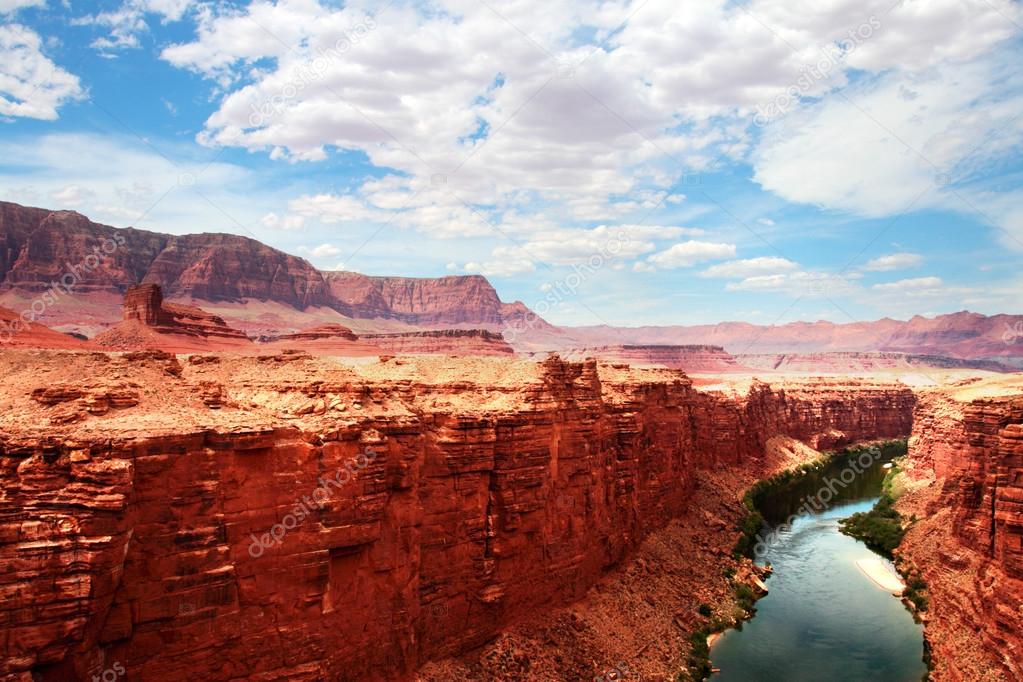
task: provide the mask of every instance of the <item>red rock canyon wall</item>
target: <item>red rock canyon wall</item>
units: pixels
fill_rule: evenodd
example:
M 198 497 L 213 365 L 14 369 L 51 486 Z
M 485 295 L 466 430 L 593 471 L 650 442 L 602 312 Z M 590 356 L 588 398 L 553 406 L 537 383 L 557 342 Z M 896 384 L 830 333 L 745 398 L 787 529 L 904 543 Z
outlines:
M 922 396 L 917 411 L 907 471 L 909 491 L 898 503 L 905 514 L 915 514 L 920 520 L 908 533 L 900 551 L 921 570 L 929 588 L 930 604 L 926 632 L 936 666 L 932 679 L 936 682 L 991 682 L 1023 679 L 1023 524 L 1023 396 L 954 397 L 933 393 Z
M 155 355 L 133 371 L 150 382 L 166 376 L 159 392 L 140 392 L 141 404 L 67 428 L 47 423 L 46 411 L 30 426 L 0 430 L 0 583 L 1 673 L 11 680 L 79 680 L 121 664 L 129 680 L 354 680 L 407 678 L 422 662 L 480 645 L 521 616 L 580 598 L 595 581 L 628 556 L 646 534 L 689 510 L 697 467 L 758 466 L 766 439 L 780 433 L 823 444 L 908 434 L 915 397 L 907 388 L 845 385 L 781 392 L 759 383 L 743 398 L 696 392 L 681 372 L 623 370 L 553 359 L 534 369 L 532 381 L 486 385 L 467 368 L 463 379 L 439 384 L 398 377 L 385 381 L 358 380 L 311 365 L 307 378 L 281 382 L 282 366 L 303 377 L 303 358 L 231 359 L 233 383 L 216 387 L 217 401 L 203 403 L 217 359 L 193 359 L 183 368 Z M 147 404 L 160 404 L 186 427 L 128 419 Z M 125 359 L 94 359 L 74 373 L 122 377 Z M 252 545 L 276 526 L 287 528 L 279 544 Z M 252 406 L 278 404 L 281 418 L 269 420 Z M 347 464 L 358 473 L 350 482 L 330 483 Z M 455 398 L 467 399 L 468 408 L 445 408 Z M 258 363 L 276 363 L 277 379 Z

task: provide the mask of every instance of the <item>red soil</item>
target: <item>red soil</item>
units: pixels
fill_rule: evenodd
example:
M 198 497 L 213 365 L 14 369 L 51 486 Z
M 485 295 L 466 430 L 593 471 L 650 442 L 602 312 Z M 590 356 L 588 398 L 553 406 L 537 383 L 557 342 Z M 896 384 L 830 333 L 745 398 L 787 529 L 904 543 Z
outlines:
M 85 349 L 91 347 L 89 343 L 66 334 L 61 333 L 35 322 L 26 322 L 22 316 L 9 309 L 0 307 L 0 348 L 38 348 L 61 349 Z

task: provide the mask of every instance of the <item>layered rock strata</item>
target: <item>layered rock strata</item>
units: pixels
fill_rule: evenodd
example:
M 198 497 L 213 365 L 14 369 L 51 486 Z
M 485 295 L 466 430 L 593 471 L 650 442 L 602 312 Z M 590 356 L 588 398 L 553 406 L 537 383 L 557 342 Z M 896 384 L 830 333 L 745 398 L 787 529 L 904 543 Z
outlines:
M 923 576 L 928 585 L 929 608 L 925 633 L 933 655 L 935 682 L 997 682 L 1023 679 L 1023 482 L 1023 388 L 1017 387 L 1015 396 L 995 386 L 979 386 L 948 394 L 934 392 L 920 397 L 903 484 L 909 489 L 898 504 L 903 514 L 916 518 L 899 551 Z
M 389 352 L 405 354 L 437 354 L 479 356 L 498 356 L 514 354 L 514 349 L 506 342 L 501 334 L 481 329 L 447 329 L 418 332 L 380 334 L 363 334 L 363 339 Z
M 394 319 L 416 324 L 443 324 L 480 323 L 498 325 L 502 323 L 502 304 L 497 293 L 486 278 L 478 275 L 441 277 L 436 279 L 400 277 L 373 277 L 353 272 L 325 272 L 323 276 L 328 290 L 336 302 L 335 307 L 344 314 L 357 317 Z
M 628 345 L 619 345 L 574 349 L 559 353 L 567 359 L 580 360 L 590 357 L 595 357 L 603 360 L 627 363 L 633 365 L 651 365 L 683 370 L 690 373 L 711 372 L 737 372 L 747 370 L 738 363 L 735 357 L 728 353 L 721 346 L 699 345 Z
M 195 307 L 164 302 L 160 286 L 153 284 L 146 284 L 131 288 L 126 292 L 124 302 L 123 322 L 93 339 L 95 345 L 106 348 L 122 350 L 155 349 L 176 352 L 184 352 L 219 349 L 250 349 L 253 344 L 244 332 L 229 327 L 223 319 Z
M 158 284 L 171 299 L 219 302 L 271 301 L 302 310 L 312 307 L 330 309 L 350 318 L 394 320 L 416 325 L 490 325 L 496 328 L 520 318 L 522 304 L 503 304 L 487 279 L 478 275 L 432 278 L 374 277 L 352 272 L 321 272 L 304 259 L 292 256 L 249 238 L 228 234 L 170 235 L 134 229 L 121 229 L 99 224 L 74 211 L 33 208 L 0 201 L 0 291 L 35 296 L 61 283 L 76 295 L 113 301 L 131 285 Z M 61 324 L 75 322 L 71 306 L 50 311 Z M 547 325 L 533 315 L 529 326 Z
M 264 344 L 266 348 L 290 348 L 307 351 L 318 354 L 360 357 L 380 354 L 385 350 L 378 345 L 363 340 L 349 328 L 339 324 L 331 324 L 319 325 L 296 332 L 265 339 Z
M 245 321 L 266 316 L 282 318 L 256 330 L 264 334 L 311 325 L 307 312 L 317 320 L 335 321 L 337 313 L 352 320 L 373 320 L 373 331 L 392 331 L 395 326 L 482 328 L 502 333 L 506 341 L 522 353 L 626 345 L 713 344 L 733 353 L 808 353 L 838 351 L 886 351 L 977 359 L 998 358 L 1014 367 L 1023 367 L 1023 315 L 984 315 L 965 311 L 931 318 L 916 316 L 906 322 L 889 319 L 841 324 L 822 321 L 760 326 L 738 321 L 692 326 L 630 327 L 555 327 L 520 302 L 503 303 L 488 279 L 478 275 L 433 278 L 373 277 L 358 273 L 319 271 L 309 262 L 248 238 L 229 234 L 170 235 L 130 228 L 121 229 L 97 223 L 74 211 L 27 207 L 0 201 L 0 304 L 20 311 L 42 294 L 64 301 L 72 293 L 77 303 L 52 306 L 41 321 L 49 325 L 90 332 L 117 319 L 119 298 L 128 287 L 144 283 L 160 285 L 168 299 L 195 303 L 210 310 L 216 303 L 223 315 Z M 554 302 L 550 292 L 533 307 Z
M 1 673 L 14 681 L 86 679 L 116 664 L 133 680 L 317 680 L 408 679 L 422 663 L 480 646 L 523 617 L 574 600 L 636 550 L 643 538 L 677 518 L 702 511 L 692 508 L 698 472 L 762 467 L 766 441 L 777 434 L 832 444 L 908 434 L 915 396 L 905 387 L 849 383 L 776 389 L 758 382 L 741 396 L 698 392 L 680 371 L 628 369 L 588 362 L 420 358 L 347 367 L 292 352 L 258 357 L 194 355 L 184 364 L 162 353 L 118 356 L 9 352 L 0 356 L 6 380 L 0 413 L 0 583 Z M 57 418 L 61 403 L 105 394 L 109 408 L 68 424 Z

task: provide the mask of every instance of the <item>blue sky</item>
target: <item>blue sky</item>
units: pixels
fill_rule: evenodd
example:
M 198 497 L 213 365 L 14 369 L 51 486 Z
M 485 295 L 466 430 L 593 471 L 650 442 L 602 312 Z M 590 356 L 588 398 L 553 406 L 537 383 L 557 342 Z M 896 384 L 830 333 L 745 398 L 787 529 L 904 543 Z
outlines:
M 825 319 L 837 322 L 957 311 L 1019 312 L 1023 250 L 1021 8 L 1009 0 L 691 2 L 436 2 L 343 3 L 302 0 L 227 4 L 169 0 L 61 3 L 54 0 L 0 0 L 0 198 L 30 205 L 77 210 L 100 222 L 176 233 L 221 231 L 247 235 L 328 268 L 414 276 L 483 273 L 506 300 L 523 300 L 559 324 L 691 324 L 740 319 L 763 323 Z

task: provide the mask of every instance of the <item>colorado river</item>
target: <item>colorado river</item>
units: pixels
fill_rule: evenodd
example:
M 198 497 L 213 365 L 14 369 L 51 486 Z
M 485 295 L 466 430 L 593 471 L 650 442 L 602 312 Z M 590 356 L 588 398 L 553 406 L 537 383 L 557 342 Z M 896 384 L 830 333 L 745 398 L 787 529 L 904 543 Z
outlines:
M 875 505 L 883 475 L 879 461 L 847 488 L 821 513 L 802 516 L 789 529 L 781 531 L 760 560 L 771 563 L 774 573 L 767 583 L 770 593 L 756 604 L 757 614 L 739 630 L 728 630 L 711 649 L 712 666 L 722 670 L 711 677 L 712 682 L 861 682 L 877 680 L 888 682 L 919 682 L 924 675 L 922 626 L 917 624 L 898 598 L 878 587 L 855 565 L 858 559 L 878 557 L 864 545 L 840 533 L 838 520 Z M 812 475 L 795 490 L 785 494 L 784 499 L 771 498 L 761 512 L 776 523 L 801 504 L 806 491 L 820 489 L 822 474 Z

